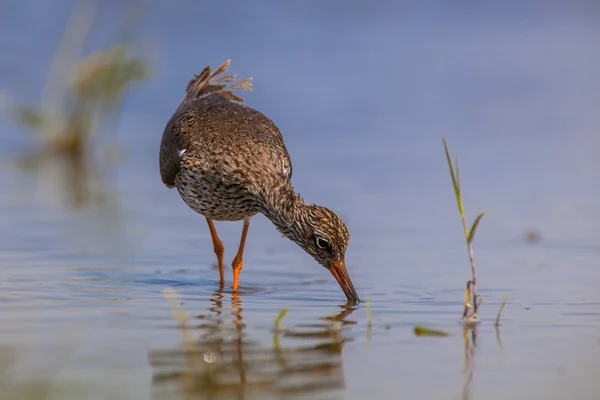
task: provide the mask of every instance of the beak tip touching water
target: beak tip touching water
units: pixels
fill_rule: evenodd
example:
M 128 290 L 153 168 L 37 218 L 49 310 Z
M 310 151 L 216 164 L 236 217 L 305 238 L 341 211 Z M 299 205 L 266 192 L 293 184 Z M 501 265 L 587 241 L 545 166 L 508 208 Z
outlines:
M 349 302 L 356 304 L 360 302 L 360 300 L 345 266 L 345 262 L 343 261 L 338 263 L 331 263 L 329 270 L 336 280 L 346 296 Z

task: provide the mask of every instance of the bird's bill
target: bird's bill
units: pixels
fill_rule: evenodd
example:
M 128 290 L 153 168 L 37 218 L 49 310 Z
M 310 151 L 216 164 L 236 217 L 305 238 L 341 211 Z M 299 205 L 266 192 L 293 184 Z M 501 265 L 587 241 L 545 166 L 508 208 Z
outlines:
M 336 280 L 346 296 L 348 300 L 354 303 L 358 303 L 360 300 L 352 282 L 349 275 L 345 265 L 344 261 L 337 263 L 331 263 L 329 270 Z

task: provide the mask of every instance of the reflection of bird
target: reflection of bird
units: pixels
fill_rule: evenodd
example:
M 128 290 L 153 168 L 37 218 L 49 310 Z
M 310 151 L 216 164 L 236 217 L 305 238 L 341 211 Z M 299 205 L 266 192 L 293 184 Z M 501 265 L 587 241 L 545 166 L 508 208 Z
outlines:
M 217 77 L 228 69 L 228 60 L 213 73 L 209 65 L 188 84 L 185 98 L 169 121 L 163 133 L 159 159 L 162 180 L 167 187 L 176 187 L 181 197 L 188 206 L 205 217 L 209 227 L 220 272 L 220 284 L 224 286 L 223 246 L 212 221 L 244 221 L 239 249 L 233 261 L 233 290 L 237 292 L 245 243 L 251 218 L 258 213 L 264 214 L 284 236 L 295 242 L 317 261 L 331 272 L 350 301 L 357 302 L 359 299 L 345 266 L 345 252 L 350 238 L 346 226 L 335 213 L 325 207 L 306 203 L 291 185 L 292 165 L 280 131 L 270 119 L 258 111 L 239 103 L 244 100 L 233 94 L 231 90 L 251 90 L 250 78 L 226 86 L 227 82 L 234 82 L 235 76 Z
M 200 321 L 196 326 L 188 316 L 180 320 L 185 348 L 156 349 L 148 352 L 148 359 L 153 371 L 152 386 L 157 398 L 173 398 L 175 389 L 182 398 L 238 399 L 242 398 L 257 399 L 295 399 L 299 397 L 320 397 L 334 398 L 337 393 L 342 394 L 345 385 L 342 355 L 345 344 L 354 340 L 345 333 L 356 321 L 347 319 L 356 308 L 352 305 L 343 305 L 338 315 L 322 318 L 325 322 L 300 325 L 273 331 L 273 347 L 264 345 L 263 341 L 252 339 L 246 330 L 242 315 L 244 309 L 241 297 L 232 292 L 229 306 L 222 290 L 217 290 L 210 299 L 209 313 L 203 313 L 193 318 Z M 175 297 L 173 304 L 178 314 L 187 315 L 180 306 L 181 299 Z M 284 347 L 280 342 L 281 337 L 285 338 Z

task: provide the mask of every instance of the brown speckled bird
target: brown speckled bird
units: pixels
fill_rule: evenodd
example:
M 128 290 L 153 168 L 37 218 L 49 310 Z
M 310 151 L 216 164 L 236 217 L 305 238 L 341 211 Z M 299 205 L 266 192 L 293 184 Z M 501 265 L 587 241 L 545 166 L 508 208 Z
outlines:
M 209 65 L 188 84 L 185 97 L 167 124 L 162 137 L 159 159 L 162 181 L 168 188 L 176 188 L 184 202 L 192 209 L 206 218 L 218 263 L 221 288 L 224 284 L 223 246 L 212 221 L 244 221 L 239 248 L 233 262 L 233 291 L 238 289 L 245 243 L 251 218 L 258 213 L 265 215 L 283 235 L 297 244 L 333 275 L 350 302 L 359 302 L 358 296 L 345 266 L 345 254 L 349 239 L 347 227 L 333 211 L 321 206 L 306 203 L 291 185 L 292 165 L 280 131 L 270 119 L 258 111 L 241 104 L 243 100 L 234 94 L 233 90 L 251 90 L 251 77 L 235 83 L 235 76 L 221 76 L 229 67 L 230 59 L 212 73 Z

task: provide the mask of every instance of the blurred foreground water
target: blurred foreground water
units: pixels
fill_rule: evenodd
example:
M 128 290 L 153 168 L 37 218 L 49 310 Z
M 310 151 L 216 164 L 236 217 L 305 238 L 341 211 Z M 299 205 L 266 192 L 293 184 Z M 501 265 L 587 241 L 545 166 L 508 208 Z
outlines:
M 156 65 L 153 78 L 127 96 L 115 137 L 126 153 L 124 161 L 100 173 L 101 202 L 73 208 L 78 191 L 63 162 L 49 161 L 36 171 L 22 171 L 14 161 L 28 150 L 31 138 L 4 117 L 0 122 L 0 213 L 0 397 L 9 399 L 10 387 L 52 381 L 52 398 L 354 399 L 375 398 L 595 399 L 600 389 L 600 219 L 598 204 L 600 196 L 600 113 L 599 7 L 594 2 L 505 2 L 495 7 L 462 3 L 431 8 L 384 1 L 363 4 L 358 2 L 248 3 L 183 1 L 177 5 L 150 1 L 139 34 Z M 231 73 L 254 77 L 255 92 L 243 95 L 248 104 L 270 116 L 282 130 L 294 164 L 294 184 L 307 200 L 329 206 L 344 217 L 352 236 L 347 265 L 362 300 L 370 300 L 374 325 L 368 330 L 364 304 L 348 309 L 334 279 L 293 244 L 282 238 L 264 217 L 257 217 L 251 226 L 239 296 L 217 291 L 218 274 L 206 223 L 160 182 L 157 160 L 160 137 L 192 74 L 231 57 Z M 22 100 L 37 102 L 72 3 L 31 1 L 0 3 L 0 50 L 7 55 L 0 64 L 0 90 Z M 480 211 L 489 211 L 480 225 L 475 243 L 482 322 L 474 338 L 459 325 L 468 263 L 440 138 L 442 131 L 459 158 L 466 211 L 470 220 Z M 183 298 L 183 307 L 193 318 L 196 352 L 183 352 L 183 338 L 162 290 L 174 287 Z M 96 51 L 123 10 L 122 3 L 106 0 L 98 10 L 98 25 L 85 49 Z M 221 223 L 216 226 L 224 242 L 227 262 L 232 261 L 242 224 Z M 415 338 L 412 326 L 425 325 L 450 331 L 450 338 Z M 284 334 L 273 335 L 273 320 L 283 307 L 289 307 Z M 509 296 L 498 332 L 494 328 L 495 314 L 505 294 Z M 526 240 L 529 230 L 539 232 L 539 240 Z

